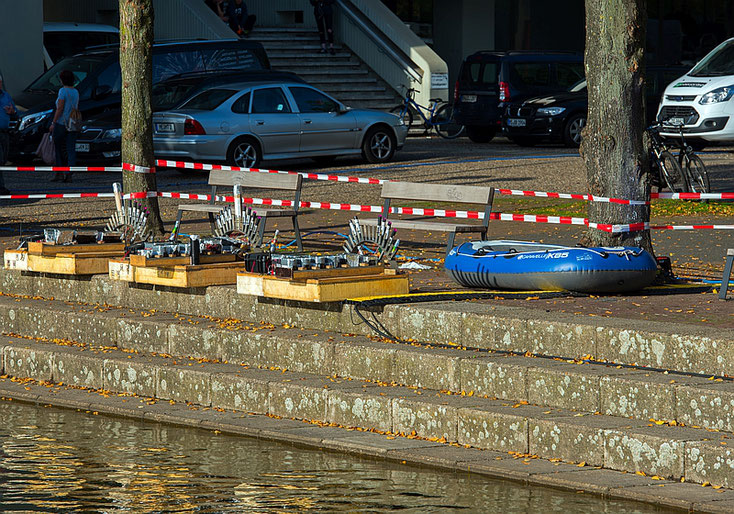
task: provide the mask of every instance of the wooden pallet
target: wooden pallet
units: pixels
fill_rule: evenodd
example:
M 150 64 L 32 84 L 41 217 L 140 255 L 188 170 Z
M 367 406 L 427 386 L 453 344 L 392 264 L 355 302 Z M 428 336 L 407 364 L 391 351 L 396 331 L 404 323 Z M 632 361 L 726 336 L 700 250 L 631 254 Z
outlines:
M 393 270 L 380 267 L 367 267 L 363 268 L 350 268 L 294 272 L 293 278 L 282 278 L 266 275 L 243 272 L 237 275 L 237 293 L 273 298 L 321 303 L 342 301 L 352 298 L 406 294 L 409 292 L 409 284 L 407 275 L 399 275 Z
M 27 250 L 6 250 L 4 256 L 4 268 L 31 272 L 73 275 L 90 275 L 107 273 L 109 259 L 123 256 L 125 245 L 121 243 L 87 244 L 81 245 L 51 245 L 44 243 L 34 242 L 29 244 Z
M 142 266 L 135 265 L 130 259 L 113 259 L 109 261 L 108 273 L 111 279 L 115 280 L 179 288 L 188 288 L 205 287 L 215 285 L 230 285 L 236 283 L 237 273 L 243 270 L 244 262 L 231 259 L 225 259 L 229 262 L 216 262 L 206 263 L 208 257 L 223 257 L 221 256 L 201 256 L 202 264 L 192 265 L 173 262 L 167 259 L 181 259 L 179 258 L 153 259 L 145 260 L 150 265 Z M 159 266 L 156 261 L 162 261 Z

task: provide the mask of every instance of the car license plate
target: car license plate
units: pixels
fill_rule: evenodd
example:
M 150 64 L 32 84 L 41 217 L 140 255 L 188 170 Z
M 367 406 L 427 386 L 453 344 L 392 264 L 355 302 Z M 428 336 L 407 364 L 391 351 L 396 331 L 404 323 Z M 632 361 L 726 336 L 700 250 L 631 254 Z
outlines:
M 467 103 L 475 103 L 477 100 L 477 95 L 470 95 L 466 94 L 468 95 L 462 95 L 461 98 L 462 102 Z
M 156 122 L 155 127 L 156 132 L 161 133 L 174 133 L 175 131 L 174 124 L 172 123 L 157 123 Z
M 665 125 L 676 126 L 680 126 L 685 124 L 685 119 L 682 117 L 670 117 L 665 123 Z
M 507 121 L 507 125 L 511 127 L 525 127 L 526 125 L 526 120 L 524 119 L 509 118 Z
M 78 152 L 86 153 L 90 152 L 90 144 L 80 143 L 76 143 L 75 148 L 77 153 Z

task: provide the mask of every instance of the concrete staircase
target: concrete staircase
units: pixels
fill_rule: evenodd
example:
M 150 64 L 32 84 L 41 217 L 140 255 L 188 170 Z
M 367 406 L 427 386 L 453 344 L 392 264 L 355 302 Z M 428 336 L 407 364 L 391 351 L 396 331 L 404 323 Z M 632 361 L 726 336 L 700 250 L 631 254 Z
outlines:
M 250 39 L 263 43 L 274 69 L 293 72 L 302 77 L 311 84 L 323 90 L 351 107 L 389 110 L 399 104 L 401 100 L 398 94 L 346 47 L 339 44 L 335 45 L 336 55 L 318 54 L 320 47 L 318 32 L 302 28 L 278 28 L 256 27 Z

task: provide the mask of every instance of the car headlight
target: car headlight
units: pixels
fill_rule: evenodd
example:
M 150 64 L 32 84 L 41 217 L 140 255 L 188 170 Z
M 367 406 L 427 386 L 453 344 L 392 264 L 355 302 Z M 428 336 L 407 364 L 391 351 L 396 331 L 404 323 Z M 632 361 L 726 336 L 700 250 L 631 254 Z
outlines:
M 28 127 L 39 123 L 43 121 L 49 117 L 53 111 L 51 110 L 48 110 L 36 113 L 35 113 L 22 117 L 19 126 L 18 130 L 21 131 Z
M 542 107 L 537 110 L 537 114 L 541 116 L 556 116 L 564 112 L 567 109 L 563 107 Z
M 727 101 L 734 95 L 734 86 L 727 86 L 725 87 L 717 88 L 703 95 L 699 101 L 700 104 L 704 105 L 722 102 Z
M 113 129 L 107 130 L 102 134 L 102 138 L 107 139 L 114 139 L 121 138 L 122 132 L 122 128 L 117 128 L 119 129 Z

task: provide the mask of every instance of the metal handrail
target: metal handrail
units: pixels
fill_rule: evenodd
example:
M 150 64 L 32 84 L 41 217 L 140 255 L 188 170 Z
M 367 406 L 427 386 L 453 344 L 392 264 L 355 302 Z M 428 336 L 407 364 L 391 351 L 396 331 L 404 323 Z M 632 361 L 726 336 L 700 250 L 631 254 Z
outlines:
M 401 67 L 418 83 L 422 83 L 424 70 L 419 66 L 397 45 L 389 38 L 384 33 L 381 29 L 358 9 L 348 0 L 337 0 L 337 3 L 343 11 L 355 25 L 362 29 L 364 33 L 378 45 L 381 49 L 386 54 Z

